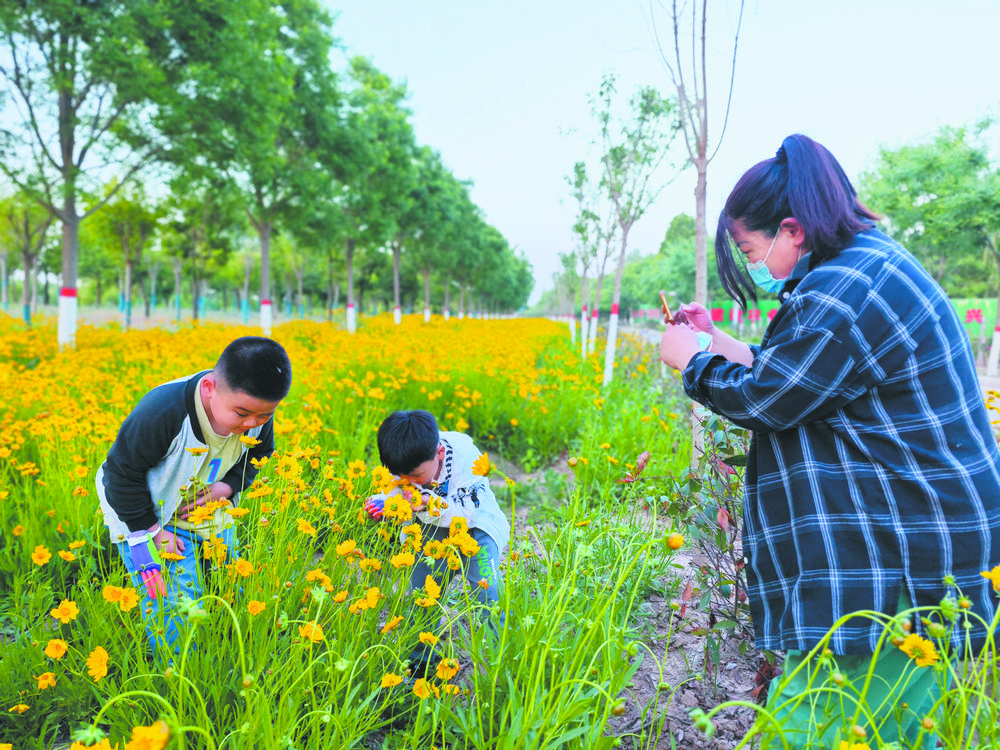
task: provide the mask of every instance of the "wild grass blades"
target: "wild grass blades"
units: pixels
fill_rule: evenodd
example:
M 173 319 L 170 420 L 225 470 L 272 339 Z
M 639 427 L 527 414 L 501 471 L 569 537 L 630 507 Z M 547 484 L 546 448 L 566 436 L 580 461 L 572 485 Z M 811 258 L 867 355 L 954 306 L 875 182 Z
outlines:
M 83 331 L 75 348 L 8 373 L 15 393 L 0 416 L 7 428 L 9 452 L 0 457 L 5 489 L 15 499 L 0 505 L 0 544 L 13 582 L 0 657 L 16 678 L 1 690 L 8 706 L 27 707 L 0 715 L 0 736 L 43 747 L 73 729 L 82 743 L 145 737 L 183 747 L 351 747 L 376 732 L 396 747 L 522 747 L 533 738 L 548 746 L 599 746 L 607 720 L 633 666 L 630 629 L 652 575 L 666 571 L 655 529 L 627 523 L 620 491 L 575 502 L 559 524 L 532 536 L 539 554 L 508 557 L 502 625 L 495 633 L 475 616 L 476 604 L 465 592 L 416 592 L 441 618 L 433 633 L 424 633 L 413 613 L 418 603 L 406 594 L 409 567 L 417 554 L 457 554 L 399 539 L 409 520 L 379 527 L 361 514 L 361 503 L 381 479 L 372 464 L 374 428 L 394 408 L 426 408 L 438 414 L 443 427 L 469 430 L 488 451 L 502 450 L 518 464 L 529 452 L 544 463 L 598 428 L 620 449 L 601 448 L 603 486 L 629 462 L 635 432 L 600 415 L 599 374 L 569 351 L 562 327 L 545 321 L 435 325 L 431 332 L 446 348 L 473 337 L 483 340 L 476 360 L 442 361 L 405 349 L 412 330 L 375 321 L 347 345 L 344 336 L 323 326 L 295 323 L 277 331 L 295 363 L 295 386 L 274 421 L 279 447 L 233 511 L 238 548 L 211 550 L 198 575 L 204 594 L 182 606 L 181 650 L 171 662 L 149 656 L 139 610 L 149 606 L 131 587 L 111 550 L 89 484 L 122 418 L 146 389 L 204 365 L 189 362 L 191 351 L 217 351 L 240 330 L 204 327 L 175 333 Z M 440 658 L 458 669 L 430 683 L 403 682 L 409 649 L 422 637 L 437 638 Z M 80 612 L 55 634 L 50 610 L 65 598 Z M 54 634 L 67 644 L 58 659 L 43 652 Z M 670 434 L 658 426 L 659 434 L 639 436 L 650 450 Z M 630 378 L 647 395 L 657 388 L 652 376 Z M 641 408 L 635 395 L 611 397 L 625 408 Z M 86 674 L 88 660 L 104 659 L 104 673 Z M 48 383 L 47 401 L 33 385 L 39 376 Z M 37 546 L 49 551 L 44 563 L 31 561 Z M 631 368 L 653 357 L 635 350 Z

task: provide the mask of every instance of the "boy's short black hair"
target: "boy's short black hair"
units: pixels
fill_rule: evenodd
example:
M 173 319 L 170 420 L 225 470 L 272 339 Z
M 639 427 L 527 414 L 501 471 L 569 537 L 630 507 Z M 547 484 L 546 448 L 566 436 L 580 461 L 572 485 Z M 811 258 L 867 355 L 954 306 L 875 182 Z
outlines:
M 278 402 L 284 399 L 291 387 L 292 373 L 290 361 L 284 348 L 272 339 L 255 336 L 245 336 L 234 340 L 224 349 L 213 371 L 232 391 L 240 391 L 263 401 Z
M 377 436 L 377 442 L 381 463 L 393 474 L 397 476 L 409 474 L 421 464 L 432 459 L 439 444 L 439 429 L 435 417 L 427 411 L 421 410 L 393 412 L 380 425 Z

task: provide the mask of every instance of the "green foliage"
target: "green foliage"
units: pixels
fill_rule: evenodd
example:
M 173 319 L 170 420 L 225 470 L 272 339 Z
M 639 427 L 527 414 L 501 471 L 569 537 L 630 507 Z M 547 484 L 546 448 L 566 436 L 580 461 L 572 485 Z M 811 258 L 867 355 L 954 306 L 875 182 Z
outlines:
M 861 177 L 859 192 L 868 205 L 885 216 L 884 225 L 888 232 L 913 252 L 950 295 L 958 297 L 995 295 L 1000 287 L 996 238 L 1000 230 L 1000 172 L 990 159 L 987 145 L 982 141 L 983 125 L 972 129 L 946 127 L 926 141 L 891 149 L 883 146 L 873 168 Z

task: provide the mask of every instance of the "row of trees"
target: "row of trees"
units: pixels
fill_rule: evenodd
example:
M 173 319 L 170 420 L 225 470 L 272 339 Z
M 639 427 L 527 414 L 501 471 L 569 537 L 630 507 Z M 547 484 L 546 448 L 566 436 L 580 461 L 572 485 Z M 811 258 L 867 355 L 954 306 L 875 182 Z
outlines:
M 590 101 L 598 132 L 593 141 L 597 157 L 577 162 L 568 180 L 577 211 L 573 228 L 577 243 L 572 252 L 562 254 L 563 270 L 556 276 L 556 296 L 573 309 L 577 293 L 581 302 L 581 356 L 586 357 L 596 344 L 598 312 L 609 262 L 616 259 L 603 378 L 605 386 L 613 379 L 619 313 L 630 232 L 669 182 L 673 181 L 686 166 L 696 169 L 693 272 L 694 298 L 705 304 L 708 297 L 706 202 L 707 169 L 724 134 L 733 87 L 733 78 L 744 3 L 739 0 L 735 27 L 731 29 L 732 47 L 728 93 L 719 136 L 710 145 L 707 74 L 709 41 L 708 0 L 691 3 L 650 1 L 648 22 L 674 93 L 664 97 L 655 86 L 642 86 L 628 100 L 625 115 L 618 115 L 616 77 L 607 75 Z M 669 28 L 669 41 L 664 43 L 659 30 Z
M 469 196 L 470 185 L 452 175 L 437 152 L 416 142 L 406 104 L 407 92 L 363 57 L 354 57 L 341 72 L 330 63 L 337 49 L 330 18 L 317 0 L 218 0 L 133 0 L 86 4 L 72 0 L 26 0 L 0 6 L 0 69 L 9 90 L 0 113 L 0 166 L 10 185 L 3 215 L 3 248 L 22 264 L 25 278 L 34 277 L 50 226 L 61 226 L 59 340 L 64 345 L 74 340 L 78 278 L 82 274 L 100 285 L 112 252 L 128 310 L 137 275 L 152 283 L 159 260 L 173 269 L 177 288 L 182 272 L 190 281 L 195 301 L 207 280 L 216 285 L 233 276 L 233 254 L 241 255 L 242 283 L 232 287 L 246 301 L 255 274 L 263 329 L 270 329 L 273 244 L 294 277 L 299 301 L 310 285 L 332 308 L 343 284 L 349 329 L 356 325 L 358 283 L 390 261 L 394 308 L 400 310 L 406 275 L 422 280 L 424 308 L 430 311 L 432 290 L 440 290 L 447 311 L 451 289 L 473 297 L 478 308 L 505 312 L 523 306 L 532 287 L 531 266 L 484 217 Z M 256 253 L 247 253 L 247 234 L 255 238 Z
M 869 168 L 855 181 L 864 202 L 883 217 L 879 226 L 914 254 L 953 299 L 995 297 L 1000 311 L 1000 165 L 995 158 L 998 133 L 991 120 L 964 127 L 945 127 L 921 141 L 892 148 L 880 147 Z M 656 305 L 657 288 L 676 293 L 676 300 L 697 299 L 695 264 L 697 256 L 696 220 L 681 213 L 672 220 L 657 254 L 646 256 L 630 255 L 626 260 L 619 298 L 624 309 L 650 308 Z M 556 278 L 556 289 L 540 303 L 557 309 L 561 294 L 580 295 L 584 300 L 597 299 L 606 307 L 612 299 L 606 290 L 596 299 L 586 292 L 588 265 L 580 273 L 579 256 L 564 255 L 564 268 Z M 709 267 L 706 281 L 707 299 L 719 301 L 724 293 L 716 273 Z M 1000 354 L 1000 345 L 995 341 L 991 351 Z M 1000 317 L 994 327 L 1000 328 Z

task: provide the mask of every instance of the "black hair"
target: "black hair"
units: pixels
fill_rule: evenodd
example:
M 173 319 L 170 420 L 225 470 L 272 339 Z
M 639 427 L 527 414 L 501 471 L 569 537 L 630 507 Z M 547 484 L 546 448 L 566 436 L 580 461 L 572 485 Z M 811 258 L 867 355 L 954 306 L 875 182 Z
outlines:
M 756 164 L 745 172 L 729 195 L 718 222 L 715 244 L 716 261 L 723 289 L 746 310 L 746 297 L 757 300 L 755 285 L 735 262 L 730 233 L 734 222 L 739 221 L 747 231 L 761 231 L 771 238 L 778 232 L 782 220 L 793 216 L 804 229 L 804 247 L 810 254 L 810 267 L 835 256 L 850 244 L 856 234 L 870 228 L 879 217 L 861 203 L 853 186 L 836 158 L 822 145 L 804 135 L 796 134 L 785 138 L 775 156 Z
M 292 379 L 291 365 L 287 353 L 281 345 L 269 338 L 254 336 L 246 336 L 234 340 L 224 349 L 213 371 L 230 390 L 243 392 L 255 398 L 271 402 L 278 402 L 285 398 L 290 390 Z
M 435 417 L 427 411 L 421 410 L 393 412 L 383 421 L 378 430 L 377 439 L 380 461 L 391 473 L 397 476 L 409 474 L 421 464 L 432 459 L 439 444 L 439 429 Z

